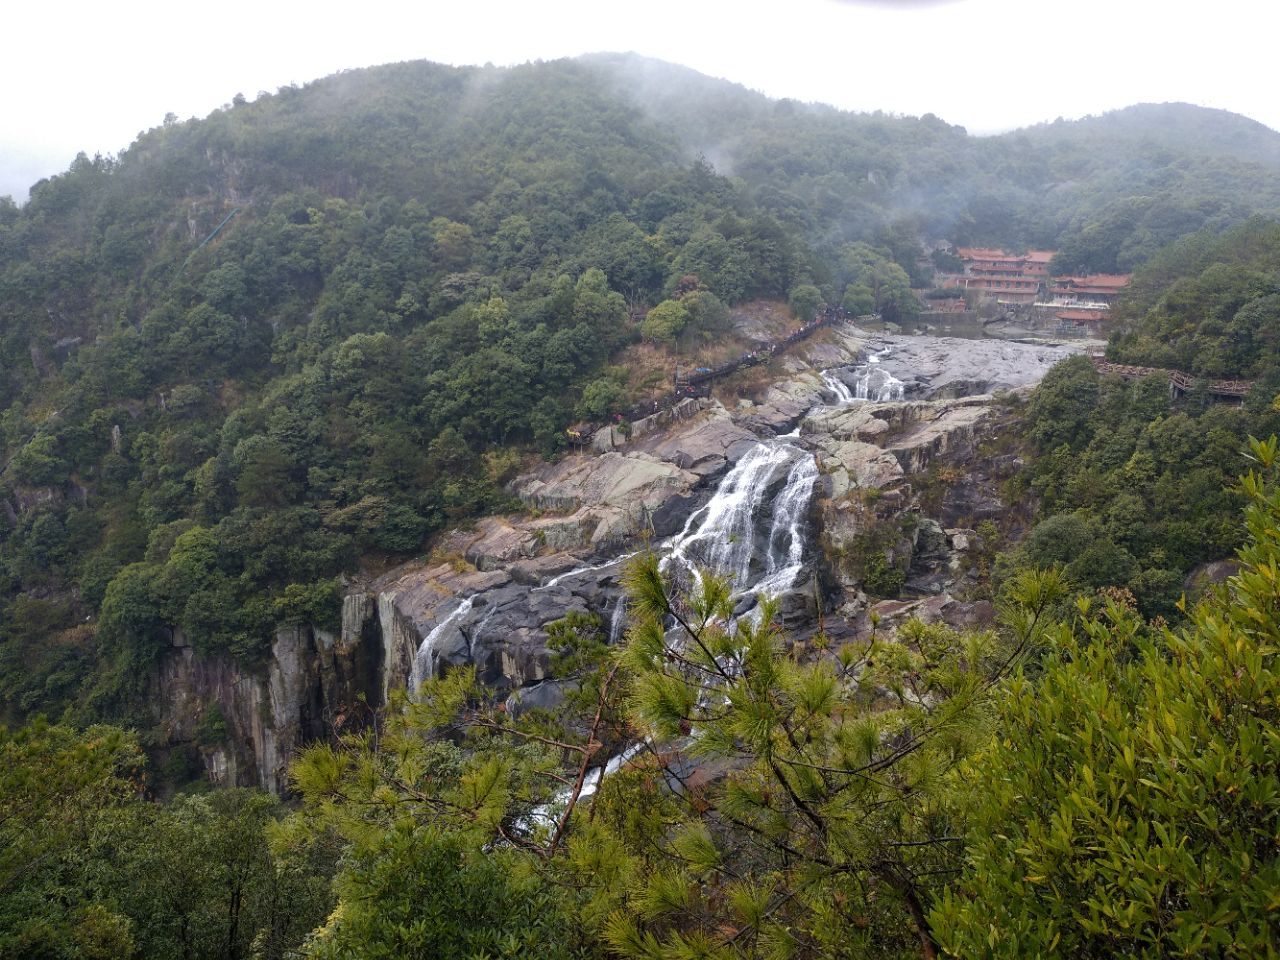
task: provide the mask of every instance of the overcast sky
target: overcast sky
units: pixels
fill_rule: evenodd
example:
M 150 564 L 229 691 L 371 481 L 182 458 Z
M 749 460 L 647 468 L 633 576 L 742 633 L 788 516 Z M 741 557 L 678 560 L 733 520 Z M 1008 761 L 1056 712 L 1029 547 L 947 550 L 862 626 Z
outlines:
M 592 52 L 630 50 L 686 65 L 776 96 L 827 102 L 846 108 L 918 115 L 929 112 L 978 132 L 993 132 L 1063 116 L 1072 118 L 1140 102 L 1177 100 L 1230 109 L 1280 130 L 1280 84 L 1273 67 L 1280 7 L 1274 0 L 869 0 L 452 0 L 329 2 L 325 0 L 220 0 L 216 3 L 13 0 L 0 14 L 5 47 L 0 62 L 0 192 L 23 200 L 30 183 L 66 168 L 77 151 L 116 153 L 171 111 L 181 118 L 205 115 L 240 92 L 249 97 L 348 68 L 419 58 L 451 63 L 506 64 Z

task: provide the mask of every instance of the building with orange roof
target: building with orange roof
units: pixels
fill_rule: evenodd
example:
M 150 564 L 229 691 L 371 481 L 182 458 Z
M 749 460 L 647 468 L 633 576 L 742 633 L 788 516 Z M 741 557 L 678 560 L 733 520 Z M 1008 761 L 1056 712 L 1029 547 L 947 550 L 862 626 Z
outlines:
M 1056 311 L 1054 317 L 1059 320 L 1081 324 L 1100 322 L 1109 316 L 1109 310 L 1103 306 L 1093 308 L 1070 308 Z
M 1048 265 L 1056 251 L 1035 250 L 1022 254 L 1012 254 L 998 248 L 961 248 L 955 250 L 965 267 L 964 275 L 954 279 L 950 285 L 976 290 L 1005 302 L 1032 303 L 1048 278 Z
M 1051 292 L 1056 300 L 1072 300 L 1111 304 L 1117 299 L 1125 287 L 1129 286 L 1131 275 L 1094 274 L 1081 276 L 1065 276 L 1052 278 Z

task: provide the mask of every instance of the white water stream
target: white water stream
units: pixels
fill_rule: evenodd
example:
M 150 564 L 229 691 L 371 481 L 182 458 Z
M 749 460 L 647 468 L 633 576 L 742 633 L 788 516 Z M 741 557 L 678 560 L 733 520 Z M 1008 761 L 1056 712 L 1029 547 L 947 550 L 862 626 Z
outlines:
M 437 657 L 435 649 L 436 643 L 445 630 L 465 617 L 472 609 L 475 597 L 472 595 L 462 600 L 459 605 L 435 626 L 422 641 L 414 657 L 408 687 L 411 696 L 416 696 L 417 692 L 424 680 L 434 677 Z
M 821 372 L 823 383 L 834 396 L 838 407 L 858 401 L 881 402 L 901 401 L 904 397 L 905 384 L 881 365 L 881 360 L 890 353 L 891 348 L 886 348 L 868 355 L 866 361 L 853 369 L 854 389 L 828 369 Z
M 661 567 L 678 575 L 692 575 L 701 568 L 732 578 L 736 594 L 752 591 L 761 573 L 777 573 L 784 567 L 783 556 L 790 560 L 792 549 L 804 550 L 799 521 L 807 508 L 818 473 L 811 454 L 790 444 L 775 440 L 763 441 L 752 447 L 724 477 L 710 500 L 688 518 L 682 531 L 670 540 Z M 756 535 L 766 508 L 774 509 L 773 525 L 762 543 Z M 776 489 L 784 470 L 786 480 L 770 502 L 766 495 Z
M 690 515 L 680 532 L 655 547 L 665 554 L 660 567 L 690 586 L 703 569 L 731 578 L 735 600 L 758 594 L 773 595 L 792 589 L 803 572 L 806 520 L 819 473 L 813 454 L 790 442 L 799 438 L 798 432 L 759 442 L 748 450 L 724 476 L 708 501 Z M 883 402 L 902 399 L 905 384 L 878 365 L 888 349 L 872 355 L 854 371 L 855 390 L 826 370 L 820 375 L 839 405 L 860 401 Z M 471 611 L 472 598 L 467 598 L 431 631 L 422 644 L 415 659 L 411 689 L 415 690 L 422 677 L 434 675 L 436 641 L 442 633 Z M 645 746 L 637 743 L 589 773 L 580 795 L 593 793 L 604 778 L 631 761 Z M 534 590 L 545 590 L 575 576 L 614 566 L 630 558 L 634 553 L 560 574 Z M 625 625 L 626 599 L 620 596 L 612 611 L 608 628 L 610 644 L 620 641 Z M 535 809 L 530 820 L 551 824 L 570 794 L 566 789 L 549 804 Z
M 880 365 L 881 359 L 889 353 L 892 348 L 886 348 L 867 357 L 867 362 L 856 371 L 856 387 L 853 399 L 880 402 L 899 401 L 903 399 L 905 387 L 903 381 L 899 380 Z

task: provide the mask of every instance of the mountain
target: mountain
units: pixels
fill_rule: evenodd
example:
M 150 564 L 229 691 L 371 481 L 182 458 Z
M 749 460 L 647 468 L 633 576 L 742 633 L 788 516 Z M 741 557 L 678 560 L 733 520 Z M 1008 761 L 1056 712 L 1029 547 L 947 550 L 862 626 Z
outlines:
M 1271 167 L 1280 167 L 1280 133 L 1252 119 L 1224 110 L 1177 102 L 1139 104 L 1074 121 L 1060 120 L 1023 129 L 1019 133 L 1042 142 L 1085 144 L 1100 140 L 1224 157 Z
M 67 172 L 36 185 L 26 206 L 0 205 L 0 503 L 0 699 L 10 717 L 74 704 L 84 716 L 149 716 L 141 686 L 178 637 L 199 655 L 261 666 L 281 626 L 337 626 L 343 575 L 380 569 L 419 552 L 449 527 L 508 505 L 507 483 L 526 457 L 558 453 L 574 420 L 616 414 L 653 395 L 682 351 L 724 335 L 725 308 L 752 299 L 842 302 L 906 292 L 925 239 L 1060 246 L 1071 265 L 1125 270 L 1183 234 L 1280 209 L 1280 188 L 1257 130 L 1216 153 L 1191 133 L 1148 151 L 1156 108 L 979 139 L 937 118 L 861 114 L 770 98 L 678 67 L 629 55 L 604 55 L 500 69 L 405 63 L 347 72 L 148 131 L 117 158 L 78 158 Z M 1214 112 L 1178 106 L 1183 127 L 1250 129 Z M 644 366 L 632 348 L 643 335 L 660 343 Z M 661 302 L 662 331 L 636 320 Z
M 82 158 L 0 216 L 0 956 L 640 958 L 1269 955 L 1274 945 L 1278 810 L 1275 569 L 1280 561 L 1279 450 L 1244 438 L 1280 434 L 1280 242 L 1275 173 L 1260 143 L 1153 142 L 1148 115 L 977 139 L 939 119 L 862 115 L 766 97 L 665 64 L 609 55 L 499 70 L 407 63 L 339 75 L 148 132 L 118 158 Z M 934 240 L 1059 245 L 1062 266 L 1135 270 L 1108 359 L 1185 370 L 1116 368 L 1072 345 L 867 332 L 835 310 L 910 319 Z

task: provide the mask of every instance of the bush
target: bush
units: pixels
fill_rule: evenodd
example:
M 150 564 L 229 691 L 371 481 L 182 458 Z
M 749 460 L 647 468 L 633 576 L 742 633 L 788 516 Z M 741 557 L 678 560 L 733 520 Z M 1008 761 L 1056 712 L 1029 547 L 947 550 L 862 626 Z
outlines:
M 1098 612 L 1082 601 L 1078 625 L 1058 625 L 1049 638 L 1049 653 L 1037 682 L 1017 677 L 999 710 L 995 734 L 987 751 L 957 774 L 966 787 L 970 817 L 970 867 L 933 911 L 932 923 L 947 954 L 959 957 L 1275 957 L 1280 860 L 1274 838 L 1280 811 L 1280 668 L 1275 651 L 1280 619 L 1273 576 L 1280 557 L 1280 490 L 1274 485 L 1278 455 L 1275 439 L 1253 449 L 1269 478 L 1247 477 L 1243 487 L 1253 501 L 1246 520 L 1253 540 L 1240 553 L 1243 569 L 1222 591 L 1197 608 L 1184 630 L 1150 629 L 1119 593 Z

